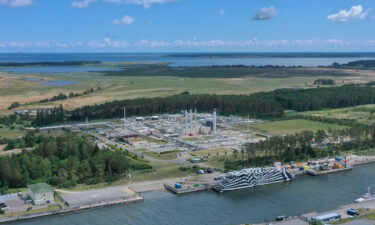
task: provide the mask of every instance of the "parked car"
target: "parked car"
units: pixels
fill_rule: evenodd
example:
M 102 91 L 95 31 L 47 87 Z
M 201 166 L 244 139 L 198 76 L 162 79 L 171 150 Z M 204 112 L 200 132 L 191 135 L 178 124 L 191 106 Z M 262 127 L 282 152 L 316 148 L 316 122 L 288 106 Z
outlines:
M 30 200 L 31 198 L 29 194 L 25 194 L 27 195 L 22 195 L 22 196 L 21 198 L 20 196 L 21 200 L 25 201 L 26 200 Z
M 207 168 L 206 171 L 206 173 L 213 173 L 213 172 L 212 168 Z
M 356 216 L 360 214 L 355 210 L 351 208 L 352 209 L 348 209 L 347 212 L 347 214 L 351 216 Z
M 204 170 L 201 169 L 196 172 L 198 174 L 204 174 L 205 173 Z
M 33 202 L 33 200 L 32 199 L 28 199 L 24 201 L 26 205 L 27 204 L 32 204 Z

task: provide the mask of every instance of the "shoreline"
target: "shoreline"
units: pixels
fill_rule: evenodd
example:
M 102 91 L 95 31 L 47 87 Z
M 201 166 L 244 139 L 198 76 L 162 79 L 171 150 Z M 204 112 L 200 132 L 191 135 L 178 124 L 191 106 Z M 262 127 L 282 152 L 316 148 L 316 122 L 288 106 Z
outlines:
M 149 192 L 166 190 L 164 184 L 167 183 L 172 183 L 185 181 L 190 182 L 195 179 L 205 179 L 216 176 L 219 174 L 211 174 L 207 177 L 194 175 L 186 177 L 165 179 L 164 180 L 148 181 L 141 182 L 125 185 L 121 185 L 110 187 L 94 189 L 83 191 L 74 191 L 56 190 L 61 192 L 60 197 L 62 197 L 65 193 L 66 195 L 73 194 L 79 194 L 98 191 L 102 191 L 108 189 L 129 189 L 134 192 L 125 198 L 117 197 L 116 199 L 108 200 L 101 201 L 88 204 L 83 204 L 66 208 L 38 213 L 31 214 L 19 216 L 13 216 L 0 218 L 0 224 L 4 223 L 30 219 L 47 216 L 54 215 L 59 215 L 67 213 L 72 213 L 92 209 L 115 205 L 124 204 L 128 204 L 145 200 L 141 194 Z M 353 163 L 353 167 L 364 164 L 375 163 L 375 156 L 369 156 Z M 299 217 L 287 221 L 277 222 L 288 224 L 287 222 L 293 221 L 297 219 L 303 221 Z M 375 210 L 375 200 L 364 203 L 372 202 Z M 303 173 L 297 173 L 298 176 L 305 174 L 301 171 Z M 347 205 L 342 205 L 339 209 L 341 209 Z M 333 212 L 338 209 L 333 209 L 332 212 Z M 359 207 L 359 203 L 354 203 L 358 204 Z
M 363 219 L 363 216 L 351 217 L 347 214 L 347 210 L 350 209 L 358 209 L 375 210 L 375 200 L 368 200 L 370 201 L 366 201 L 358 203 L 351 203 L 339 206 L 336 208 L 331 210 L 325 211 L 315 211 L 307 213 L 297 216 L 293 216 L 289 219 L 282 221 L 272 221 L 272 224 L 281 225 L 309 225 L 309 221 L 311 220 L 311 217 L 322 215 L 330 213 L 336 213 L 341 215 L 341 219 L 337 221 L 351 219 L 353 219 L 353 221 Z M 265 225 L 269 223 L 267 223 L 261 223 L 257 225 Z M 351 221 L 346 221 L 349 222 Z
M 87 206 L 75 207 L 68 208 L 55 210 L 38 213 L 19 216 L 8 217 L 0 218 L 0 224 L 2 223 L 19 221 L 32 219 L 40 217 L 44 217 L 53 215 L 57 215 L 69 213 L 73 213 L 82 211 L 87 210 L 109 206 L 124 204 L 124 205 L 136 202 L 142 201 L 144 200 L 142 196 L 138 196 L 137 198 L 132 199 L 128 199 L 121 201 L 99 204 Z

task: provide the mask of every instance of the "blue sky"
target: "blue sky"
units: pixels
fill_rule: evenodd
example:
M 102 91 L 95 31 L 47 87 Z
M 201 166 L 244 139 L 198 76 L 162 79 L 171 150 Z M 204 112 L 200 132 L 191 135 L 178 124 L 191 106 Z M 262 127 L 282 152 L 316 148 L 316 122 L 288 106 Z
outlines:
M 0 52 L 96 52 L 125 52 L 218 51 L 375 51 L 375 0 L 369 0 L 0 0 Z

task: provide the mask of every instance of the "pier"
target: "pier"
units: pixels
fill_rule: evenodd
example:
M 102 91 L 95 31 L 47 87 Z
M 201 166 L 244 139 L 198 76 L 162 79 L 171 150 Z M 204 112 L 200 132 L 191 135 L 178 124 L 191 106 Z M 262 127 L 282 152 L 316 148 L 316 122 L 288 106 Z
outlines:
M 164 185 L 165 189 L 170 191 L 173 193 L 178 194 L 182 194 L 200 191 L 203 191 L 212 189 L 213 185 L 214 184 L 206 183 L 190 183 L 182 182 L 180 183 L 173 184 L 171 183 L 164 183 Z
M 327 170 L 316 171 L 314 170 L 306 170 L 306 174 L 314 176 L 324 175 L 332 173 L 340 172 L 344 171 L 351 170 L 354 168 L 352 167 L 348 167 L 346 168 L 333 169 Z

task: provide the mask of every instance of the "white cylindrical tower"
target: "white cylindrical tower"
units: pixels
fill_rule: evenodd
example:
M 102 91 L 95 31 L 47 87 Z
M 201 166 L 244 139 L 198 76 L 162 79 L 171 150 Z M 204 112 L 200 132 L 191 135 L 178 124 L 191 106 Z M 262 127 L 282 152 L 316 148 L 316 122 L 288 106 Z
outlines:
M 217 116 L 216 107 L 213 111 L 212 127 L 212 130 L 213 134 L 216 134 L 217 122 Z

